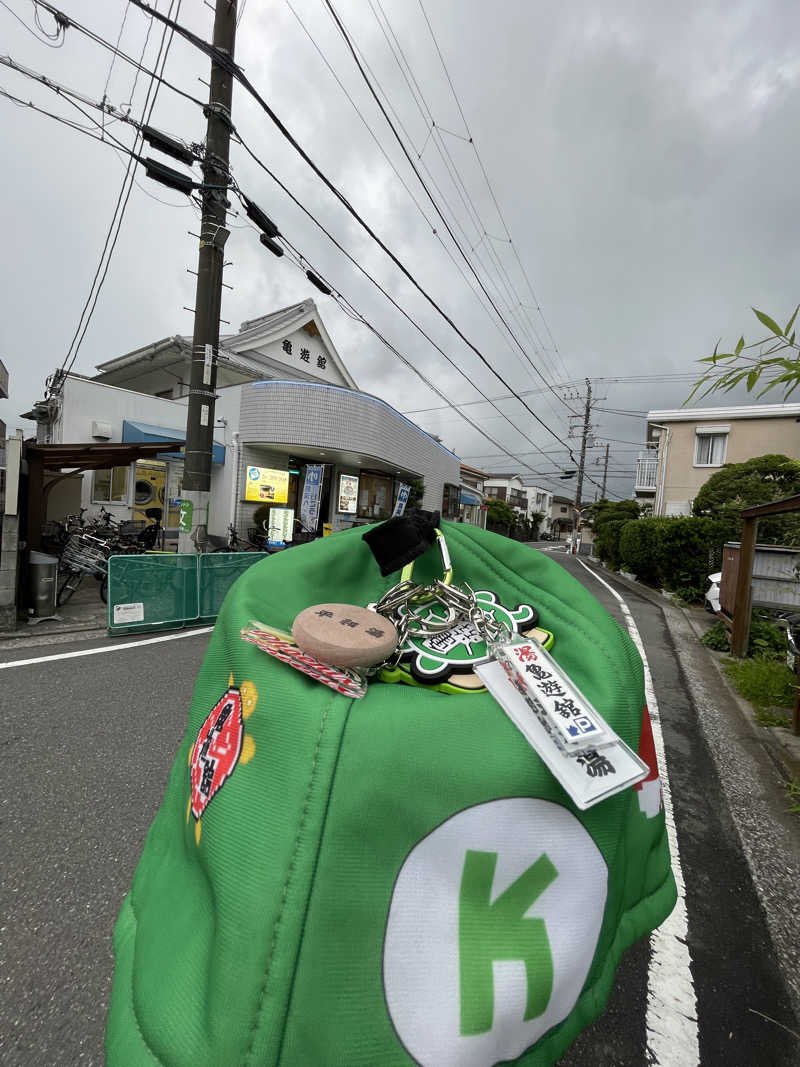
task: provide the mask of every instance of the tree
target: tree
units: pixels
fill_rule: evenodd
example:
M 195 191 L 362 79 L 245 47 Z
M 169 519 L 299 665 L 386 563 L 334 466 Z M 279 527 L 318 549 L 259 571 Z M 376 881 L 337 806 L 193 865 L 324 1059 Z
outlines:
M 539 528 L 540 525 L 545 516 L 543 512 L 537 512 L 532 512 L 529 518 L 530 526 L 530 540 L 538 540 Z
M 752 307 L 757 318 L 771 333 L 758 341 L 746 345 L 743 335 L 738 341 L 733 351 L 720 353 L 718 343 L 712 355 L 699 360 L 712 368 L 695 383 L 685 404 L 689 402 L 702 387 L 707 385 L 702 396 L 721 390 L 727 393 L 743 381 L 749 393 L 763 379 L 767 383 L 756 396 L 760 397 L 777 386 L 783 390 L 783 402 L 800 384 L 800 344 L 796 343 L 794 324 L 800 306 L 799 304 L 783 330 L 772 317 Z M 750 354 L 754 348 L 759 350 L 757 354 Z
M 743 508 L 777 500 L 800 493 L 800 462 L 779 454 L 767 454 L 736 464 L 726 464 L 702 486 L 694 500 L 693 509 L 695 515 L 708 515 L 728 521 L 734 536 L 741 531 L 741 512 Z M 759 519 L 758 539 L 763 543 L 800 545 L 800 515 L 789 515 Z
M 614 501 L 610 501 L 606 499 L 602 499 L 592 504 L 584 520 L 584 525 L 590 526 L 595 531 L 605 523 L 610 521 L 639 519 L 640 515 L 640 505 L 633 499 Z
M 417 478 L 410 481 L 410 488 L 406 508 L 413 508 L 420 507 L 424 494 L 424 483 L 422 479 Z
M 516 524 L 516 515 L 514 511 L 507 502 L 494 498 L 489 498 L 487 505 L 487 521 L 493 525 L 510 527 Z

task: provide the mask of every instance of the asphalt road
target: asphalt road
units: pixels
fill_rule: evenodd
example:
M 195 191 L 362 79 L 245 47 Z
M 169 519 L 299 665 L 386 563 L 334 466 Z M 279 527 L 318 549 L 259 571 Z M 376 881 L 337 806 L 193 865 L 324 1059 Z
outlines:
M 206 632 L 125 648 L 104 642 L 0 650 L 0 687 L 5 725 L 2 741 L 5 788 L 0 796 L 0 1061 L 3 1065 L 102 1064 L 103 1027 L 112 967 L 111 932 L 183 731 L 192 683 L 207 644 Z M 670 1067 L 697 1062 L 710 1067 L 767 1064 L 783 1067 L 800 1062 L 800 1042 L 787 1031 L 799 1029 L 771 946 L 769 931 L 707 747 L 661 609 L 649 601 L 622 590 L 644 642 L 659 706 L 685 890 L 686 936 L 675 940 L 668 966 L 652 942 L 642 941 L 625 956 L 607 1012 L 579 1039 L 562 1062 L 572 1067 L 657 1064 Z M 620 604 L 574 557 L 552 553 L 625 624 Z M 46 660 L 39 657 L 89 650 L 93 655 Z M 649 1031 L 655 1017 L 662 1032 L 659 1043 Z M 693 1040 L 699 1055 L 686 1057 Z

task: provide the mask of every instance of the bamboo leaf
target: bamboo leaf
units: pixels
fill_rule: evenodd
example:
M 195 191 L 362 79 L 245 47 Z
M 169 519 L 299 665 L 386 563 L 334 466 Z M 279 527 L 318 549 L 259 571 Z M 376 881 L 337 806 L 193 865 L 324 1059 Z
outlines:
M 754 308 L 752 308 L 753 312 L 760 321 L 777 336 L 783 336 L 783 332 L 777 323 L 769 315 Z
M 786 326 L 783 334 L 787 337 L 791 329 L 800 310 L 800 305 L 799 303 L 794 312 Z
M 735 355 L 738 356 L 741 352 L 744 347 L 744 340 L 743 336 L 741 336 L 735 348 Z

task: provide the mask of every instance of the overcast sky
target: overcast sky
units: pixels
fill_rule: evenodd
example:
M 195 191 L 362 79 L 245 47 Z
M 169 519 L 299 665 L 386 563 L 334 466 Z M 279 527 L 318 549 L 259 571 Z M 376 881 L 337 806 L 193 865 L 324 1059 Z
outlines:
M 524 356 L 461 275 L 468 272 L 372 98 L 321 0 L 287 0 L 245 0 L 235 57 L 299 142 L 514 389 L 560 439 L 567 440 L 570 414 L 533 368 L 579 411 L 576 383 L 590 377 L 601 407 L 630 412 L 681 406 L 691 386 L 685 381 L 601 381 L 642 375 L 693 374 L 718 338 L 759 337 L 750 304 L 787 319 L 799 298 L 796 214 L 800 5 L 781 0 L 591 0 L 422 0 L 459 99 L 452 94 L 418 0 L 333 0 L 338 12 L 387 99 L 442 211 L 525 349 Z M 231 162 L 239 185 L 275 219 L 284 234 L 401 352 L 515 458 L 488 442 L 330 299 L 319 294 L 289 260 L 271 257 L 248 226 L 231 229 L 222 316 L 233 324 L 313 296 L 345 362 L 361 388 L 386 398 L 473 465 L 492 471 L 520 470 L 531 481 L 573 493 L 575 483 L 531 474 L 572 468 L 565 448 L 512 397 L 492 405 L 472 402 L 509 393 L 411 286 L 324 187 L 240 86 L 234 87 L 233 119 L 252 148 L 450 356 L 460 375 L 345 259 L 236 144 Z M 11 399 L 0 402 L 0 418 L 30 434 L 34 425 L 17 417 L 43 395 L 44 379 L 63 361 L 94 272 L 124 174 L 124 161 L 108 147 L 0 97 L 3 155 L 0 225 L 4 239 L 0 355 L 11 372 Z M 191 332 L 196 252 L 197 213 L 186 198 L 148 180 L 140 168 L 106 281 L 74 369 L 91 375 L 96 364 L 168 335 Z M 122 106 L 131 101 L 135 70 L 110 54 L 69 28 L 62 48 L 49 47 L 35 28 L 33 0 L 6 0 L 33 33 L 0 6 L 0 52 L 92 97 Z M 611 441 L 609 491 L 627 497 L 644 420 L 597 410 L 593 419 L 597 441 Z M 202 140 L 203 112 L 162 86 L 151 122 L 186 141 Z M 165 77 L 194 95 L 205 97 L 209 60 L 176 36 L 169 54 Z M 126 0 L 62 0 L 67 13 L 113 43 L 126 13 Z M 85 124 L 86 120 L 52 93 L 11 70 L 0 68 L 0 88 Z M 150 21 L 131 4 L 119 47 L 139 57 Z M 210 40 L 214 13 L 199 0 L 183 0 L 180 21 Z M 405 55 L 424 102 L 416 104 L 386 37 Z M 389 158 L 391 166 L 325 63 L 320 50 L 345 86 Z M 131 114 L 140 115 L 148 78 L 139 75 Z M 155 24 L 144 56 L 154 63 L 162 28 Z M 535 303 L 513 251 L 517 251 L 544 314 L 521 307 Z M 599 480 L 602 449 L 594 448 L 587 470 Z M 117 121 L 108 130 L 130 144 L 132 130 Z M 445 164 L 460 174 L 466 190 L 457 191 Z M 486 168 L 502 219 L 480 169 Z

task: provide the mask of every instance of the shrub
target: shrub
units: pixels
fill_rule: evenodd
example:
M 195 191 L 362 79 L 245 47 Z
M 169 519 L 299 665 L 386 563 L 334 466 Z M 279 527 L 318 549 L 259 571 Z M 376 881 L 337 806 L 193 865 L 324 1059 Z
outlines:
M 724 671 L 733 682 L 738 692 L 753 704 L 755 708 L 763 713 L 768 707 L 793 707 L 797 682 L 794 674 L 785 664 L 762 656 L 758 656 L 751 659 L 725 661 Z
M 747 656 L 778 661 L 785 659 L 788 648 L 785 632 L 782 628 L 754 614 L 751 619 Z M 729 651 L 729 645 L 726 628 L 722 620 L 717 620 L 700 639 L 704 646 L 717 651 Z
M 701 642 L 704 646 L 716 651 L 728 652 L 730 648 L 726 628 L 722 620 L 717 620 L 706 632 L 701 638 Z
M 644 518 L 626 524 L 619 537 L 619 551 L 621 566 L 634 572 L 643 582 L 679 592 L 683 599 L 701 599 L 706 586 L 708 574 L 720 567 L 723 545 L 730 535 L 729 523 L 707 517 Z
M 619 544 L 621 530 L 630 520 L 623 519 L 607 521 L 595 528 L 595 545 L 599 558 L 607 565 L 616 571 L 620 567 Z
M 656 551 L 658 526 L 662 520 L 654 519 L 641 519 L 626 523 L 620 534 L 619 544 L 620 562 L 622 568 L 632 572 L 642 581 L 648 584 L 659 585 L 666 584 L 659 580 Z

